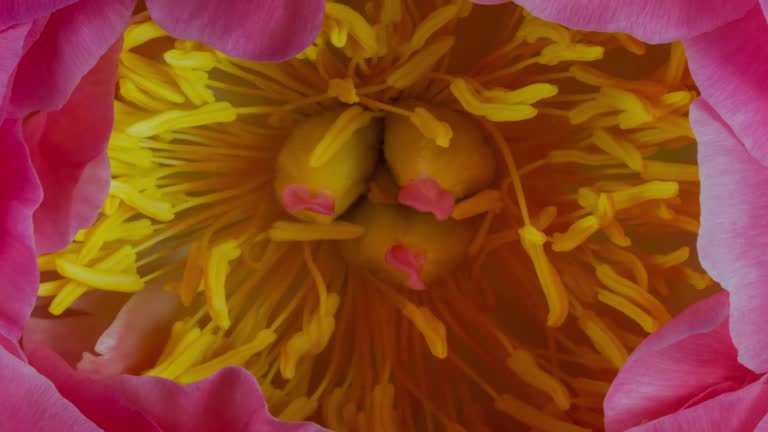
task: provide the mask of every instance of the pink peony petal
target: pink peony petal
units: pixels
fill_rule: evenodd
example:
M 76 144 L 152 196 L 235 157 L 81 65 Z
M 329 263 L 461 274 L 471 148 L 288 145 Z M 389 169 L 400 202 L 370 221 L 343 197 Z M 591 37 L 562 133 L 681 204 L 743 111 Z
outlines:
M 0 335 L 15 341 L 19 338 L 35 302 L 39 278 L 33 235 L 32 214 L 40 201 L 41 193 L 26 147 L 20 136 L 20 123 L 16 120 L 7 120 L 0 125 L 0 224 L 0 294 L 3 298 L 0 302 Z
M 756 375 L 738 363 L 736 350 L 730 339 L 728 328 L 728 297 L 726 293 L 722 293 L 695 304 L 657 332 L 653 334 L 632 354 L 615 379 L 604 402 L 606 431 L 611 432 L 621 432 L 650 420 L 672 414 L 685 407 L 689 407 L 742 387 L 749 382 L 757 379 Z
M 76 2 L 78 0 L 3 0 L 2 8 L 0 8 L 0 29 L 13 25 L 23 23 L 27 23 L 37 18 L 49 15 L 55 11 Z
M 763 376 L 760 380 L 744 386 L 740 390 L 722 394 L 701 404 L 632 428 L 627 432 L 658 432 L 681 431 L 711 432 L 734 431 L 765 431 L 757 428 L 759 423 L 763 423 L 768 409 L 766 402 L 768 398 L 768 376 Z
M 109 325 L 109 321 L 101 317 L 93 315 L 75 315 L 77 316 L 40 318 L 34 316 L 26 323 L 22 339 L 22 344 L 25 350 L 44 348 L 55 352 L 71 365 L 76 365 L 85 352 L 91 351 L 99 337 Z
M 691 107 L 691 123 L 699 142 L 698 154 L 701 183 L 701 228 L 698 243 L 699 256 L 705 269 L 730 293 L 731 332 L 734 343 L 739 351 L 739 361 L 756 372 L 768 372 L 768 341 L 762 336 L 768 325 L 768 290 L 768 256 L 765 252 L 768 248 L 768 168 L 750 156 L 733 132 L 709 104 L 701 97 Z
M 768 24 L 759 6 L 755 6 L 742 18 L 713 31 L 684 42 L 691 72 L 703 96 L 736 133 L 752 155 L 768 166 L 768 89 L 765 85 L 765 79 L 768 75 Z
M 77 374 L 52 352 L 34 351 L 29 354 L 33 365 L 53 381 L 59 391 L 99 426 L 109 431 L 147 431 L 152 430 L 168 432 L 226 431 L 281 432 L 307 432 L 324 431 L 320 427 L 310 423 L 287 423 L 276 420 L 268 413 L 266 403 L 254 377 L 243 368 L 224 368 L 202 381 L 188 385 L 183 385 L 161 378 L 146 376 L 122 376 L 96 380 Z
M 103 56 L 94 68 L 85 75 L 61 110 L 36 114 L 25 122 L 24 131 L 34 164 L 44 191 L 44 199 L 34 216 L 36 244 L 39 253 L 49 253 L 67 245 L 79 229 L 89 226 L 93 223 L 108 193 L 110 182 L 110 173 L 106 150 L 113 122 L 113 99 L 117 60 L 121 48 L 118 42 Z
M 91 432 L 102 431 L 94 423 L 80 413 L 78 409 L 60 395 L 52 383 L 20 359 L 0 347 L 0 382 L 2 382 L 2 392 L 0 392 L 0 427 L 6 431 L 36 431 Z M 12 343 L 0 335 L 0 346 Z
M 311 44 L 322 26 L 325 0 L 223 0 L 214 2 L 207 0 L 187 0 L 183 2 L 176 0 L 147 0 L 147 6 L 156 22 L 176 38 L 199 40 L 229 55 L 256 61 L 275 61 L 284 60 L 297 54 Z
M 653 43 L 665 43 L 691 37 L 711 30 L 741 17 L 755 4 L 755 0 L 513 0 L 518 4 L 529 10 L 535 16 L 570 27 L 582 30 L 628 33 L 646 42 Z M 472 0 L 480 4 L 496 4 L 504 2 L 499 0 Z
M 50 111 L 61 109 L 82 77 L 93 68 L 105 52 L 120 38 L 130 18 L 135 0 L 81 0 L 53 13 L 39 37 L 29 49 L 19 64 L 14 82 L 10 102 L 15 114 L 22 116 L 38 110 Z
M 97 343 L 80 352 L 93 351 L 101 355 L 96 356 L 85 353 L 77 366 L 78 371 L 94 378 L 98 378 L 126 373 L 137 373 L 149 367 L 151 362 L 159 355 L 173 322 L 176 318 L 180 303 L 177 295 L 152 286 L 134 294 L 119 312 L 114 320 L 98 339 Z
M 4 28 L 0 24 L 0 46 L 3 50 L 3 54 L 0 58 L 0 124 L 5 119 L 10 93 L 18 64 L 31 45 L 37 38 L 42 30 L 48 17 L 33 21 L 21 23 Z

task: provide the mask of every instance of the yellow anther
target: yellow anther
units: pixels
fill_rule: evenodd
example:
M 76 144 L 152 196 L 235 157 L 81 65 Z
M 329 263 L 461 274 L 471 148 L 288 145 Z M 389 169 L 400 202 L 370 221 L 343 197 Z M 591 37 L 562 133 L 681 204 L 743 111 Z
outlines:
M 134 83 L 138 87 L 146 92 L 150 95 L 161 100 L 175 104 L 180 104 L 186 101 L 184 94 L 175 86 L 170 83 L 167 83 L 158 79 L 153 79 L 128 67 L 124 67 L 120 69 L 120 74 Z
M 119 198 L 128 205 L 134 208 L 144 214 L 160 221 L 168 221 L 173 219 L 174 215 L 171 203 L 161 198 L 151 190 L 142 193 L 138 191 L 128 183 L 120 180 L 112 180 L 110 187 L 110 194 Z
M 230 262 L 234 260 L 240 256 L 241 250 L 236 240 L 229 240 L 222 243 L 215 245 L 211 250 L 208 257 L 207 265 L 204 270 L 205 292 L 208 311 L 214 323 L 225 331 L 231 325 L 226 298 L 226 282 L 227 276 L 230 270 Z
M 124 32 L 123 39 L 124 37 L 122 49 L 124 50 L 129 50 L 150 40 L 158 38 L 168 34 L 158 25 L 153 20 L 131 25 Z
M 130 246 L 124 246 L 102 261 L 91 267 L 77 263 L 74 257 L 67 255 L 56 256 L 56 271 L 63 276 L 88 286 L 110 291 L 125 292 L 134 292 L 143 288 L 144 284 L 135 271 L 135 254 Z M 130 273 L 121 273 L 125 268 L 130 269 Z
M 644 55 L 646 51 L 646 47 L 643 42 L 627 34 L 623 33 L 615 33 L 614 36 L 621 44 L 625 48 L 629 51 L 635 54 L 640 55 Z
M 358 238 L 364 235 L 366 231 L 365 227 L 351 223 L 338 221 L 327 224 L 319 224 L 284 221 L 278 221 L 273 224 L 268 233 L 270 238 L 275 241 L 307 241 L 330 240 L 346 240 Z
M 425 339 L 431 352 L 435 357 L 443 359 L 447 357 L 448 353 L 448 349 L 445 325 L 436 317 L 432 314 L 431 310 L 425 307 L 418 307 L 409 302 L 403 307 L 403 314 L 410 320 Z
M 48 254 L 44 255 L 37 256 L 38 267 L 40 272 L 51 271 L 56 269 L 56 254 Z
M 522 423 L 544 432 L 590 432 L 591 430 L 586 428 L 580 427 L 569 421 L 560 420 L 539 410 L 532 406 L 518 399 L 508 395 L 501 395 L 495 400 L 494 404 L 497 409 L 508 414 Z
M 543 246 L 547 239 L 546 235 L 532 226 L 528 225 L 519 230 L 520 239 L 524 249 L 531 259 L 533 263 L 536 273 L 541 285 L 549 308 L 547 319 L 547 325 L 551 327 L 559 327 L 564 321 L 568 314 L 568 296 L 557 271 L 551 263 L 545 251 Z
M 535 215 L 531 223 L 537 229 L 542 231 L 546 229 L 554 220 L 557 216 L 558 211 L 556 206 L 547 206 L 542 209 L 539 213 Z
M 208 75 L 204 72 L 195 70 L 176 68 L 170 72 L 171 76 L 175 79 L 177 84 L 191 102 L 198 106 L 214 103 L 216 99 L 213 91 L 207 87 Z
M 132 81 L 128 79 L 121 79 L 118 81 L 119 91 L 120 95 L 127 100 L 143 108 L 153 111 L 162 111 L 172 109 L 173 105 L 164 101 L 154 98 L 142 90 Z
M 277 338 L 277 334 L 269 329 L 263 329 L 257 333 L 253 340 L 200 365 L 192 367 L 175 379 L 179 383 L 190 383 L 198 381 L 211 375 L 222 368 L 232 366 L 243 366 L 254 355 L 262 351 L 274 342 Z
M 325 164 L 330 160 L 341 150 L 343 146 L 349 142 L 358 129 L 365 128 L 375 116 L 373 112 L 365 111 L 361 106 L 355 105 L 342 112 L 330 126 L 324 135 L 310 155 L 309 164 L 311 168 L 318 168 Z
M 349 78 L 343 79 L 333 79 L 329 80 L 329 86 L 328 93 L 333 96 L 338 98 L 341 101 L 348 104 L 353 104 L 359 102 L 359 100 L 353 80 Z
M 376 35 L 374 30 L 364 17 L 350 7 L 336 2 L 326 2 L 326 17 L 331 20 L 336 22 L 337 27 L 345 29 L 360 46 L 366 54 L 366 58 L 372 56 L 378 51 Z M 346 41 L 342 42 L 341 38 L 336 38 L 334 44 L 339 47 L 346 46 Z
M 454 5 L 448 5 L 437 9 L 432 12 L 425 18 L 421 21 L 414 31 L 408 43 L 407 48 L 406 56 L 422 48 L 425 44 L 428 38 L 434 34 L 442 27 L 456 18 L 459 11 L 458 7 Z
M 221 123 L 234 121 L 237 116 L 235 109 L 227 102 L 217 102 L 191 110 L 174 110 L 163 112 L 149 118 L 133 124 L 126 129 L 127 134 L 138 137 L 148 137 L 170 131 L 215 123 Z
M 698 166 L 693 164 L 674 163 L 655 160 L 645 160 L 645 169 L 642 173 L 642 177 L 647 180 L 664 180 L 679 181 L 696 182 L 699 178 L 699 173 Z
M 667 87 L 655 81 L 641 80 L 627 80 L 621 79 L 583 64 L 576 64 L 570 67 L 569 71 L 574 78 L 582 82 L 598 87 L 613 87 L 633 92 L 637 92 L 648 95 L 661 95 L 667 92 Z
M 167 51 L 162 55 L 164 59 L 169 65 L 177 67 L 193 69 L 205 71 L 210 71 L 216 64 L 218 60 L 212 52 L 204 51 L 185 51 L 174 49 Z
M 685 262 L 689 259 L 690 253 L 690 248 L 686 247 L 682 247 L 668 254 L 660 255 L 656 255 L 651 257 L 651 263 L 655 265 L 659 266 L 663 268 L 668 268 L 676 266 Z
M 681 82 L 685 74 L 687 66 L 687 60 L 682 41 L 676 41 L 671 44 L 670 51 L 670 58 L 664 73 L 663 82 L 669 87 L 673 87 Z
M 595 216 L 587 216 L 573 223 L 565 233 L 554 233 L 552 243 L 552 249 L 557 252 L 565 252 L 573 250 L 584 242 L 600 228 L 600 224 Z
M 633 282 L 616 273 L 611 266 L 604 264 L 598 264 L 596 267 L 596 275 L 601 282 L 612 291 L 642 306 L 647 310 L 659 321 L 663 324 L 670 320 L 671 316 L 664 306 L 653 296 Z
M 604 54 L 605 49 L 601 46 L 591 45 L 576 43 L 570 44 L 555 44 L 545 47 L 541 52 L 538 62 L 547 65 L 554 65 L 561 62 L 568 61 L 594 61 L 602 59 Z
M 616 209 L 620 210 L 632 207 L 647 201 L 668 199 L 676 197 L 679 192 L 679 183 L 668 181 L 652 181 L 623 190 L 611 193 Z
M 397 67 L 387 76 L 386 83 L 391 86 L 400 89 L 404 89 L 409 87 L 415 83 L 423 76 L 431 70 L 439 60 L 449 52 L 455 42 L 455 38 L 451 36 L 441 36 L 411 57 L 404 63 Z
M 175 379 L 194 365 L 199 363 L 205 354 L 218 339 L 219 337 L 215 335 L 207 333 L 203 333 L 197 328 L 194 329 L 185 334 L 173 351 L 168 355 L 166 360 L 160 363 L 154 368 L 144 373 L 147 375 L 162 377 L 168 379 Z
M 533 355 L 527 351 L 520 349 L 511 352 L 507 360 L 507 364 L 521 380 L 536 388 L 548 393 L 553 400 L 561 410 L 568 410 L 571 405 L 571 398 L 569 393 L 565 386 L 558 379 L 541 369 L 537 364 Z
M 514 91 L 503 92 L 496 90 L 485 91 L 478 93 L 466 80 L 458 78 L 451 81 L 450 89 L 452 93 L 468 112 L 482 116 L 492 121 L 500 122 L 525 120 L 537 116 L 538 110 L 529 105 L 541 99 L 555 95 L 559 89 L 555 86 L 548 84 L 533 84 Z
M 312 415 L 318 409 L 318 401 L 315 399 L 310 399 L 303 396 L 291 401 L 287 407 L 277 416 L 280 420 L 294 422 L 303 421 Z
M 435 141 L 434 142 L 440 147 L 447 148 L 450 144 L 453 133 L 451 126 L 447 123 L 436 119 L 427 109 L 420 107 L 416 107 L 413 113 L 410 117 L 411 122 L 415 125 L 424 136 Z
M 592 140 L 596 146 L 608 153 L 621 160 L 634 171 L 640 172 L 644 170 L 644 164 L 643 157 L 639 150 L 631 143 L 622 139 L 615 137 L 609 133 L 602 129 L 596 128 L 593 132 Z
M 687 267 L 683 267 L 683 273 L 686 279 L 693 287 L 697 289 L 702 290 L 714 284 L 714 282 L 708 274 L 695 271 L 691 269 Z
M 295 377 L 297 362 L 306 355 L 316 355 L 324 349 L 330 338 L 335 328 L 335 320 L 334 315 L 338 307 L 340 298 L 336 293 L 330 293 L 325 304 L 321 304 L 319 308 L 305 321 L 303 329 L 291 337 L 282 347 L 279 360 L 279 365 L 282 376 L 287 379 Z
M 658 329 L 660 325 L 659 321 L 655 319 L 643 310 L 626 299 L 618 295 L 606 290 L 598 290 L 598 300 L 610 306 L 623 313 L 639 324 L 647 333 L 652 333 Z
M 500 191 L 494 189 L 486 189 L 460 202 L 455 206 L 451 218 L 458 220 L 462 220 L 492 211 L 496 211 L 502 208 L 503 204 Z
M 611 165 L 616 164 L 615 158 L 609 155 L 592 153 L 576 150 L 554 150 L 547 155 L 547 162 L 552 163 L 573 163 L 592 166 Z
M 569 30 L 558 24 L 536 18 L 532 16 L 528 16 L 523 22 L 517 32 L 517 36 L 529 43 L 533 43 L 543 39 L 553 41 L 559 44 L 566 45 L 570 44 L 571 40 L 571 34 Z
M 569 117 L 572 124 L 580 124 L 597 115 L 604 114 L 615 116 L 617 122 L 620 128 L 625 129 L 633 128 L 647 123 L 652 121 L 656 118 L 651 110 L 649 102 L 635 93 L 610 87 L 602 87 L 598 97 L 594 99 L 579 105 L 570 112 Z M 617 110 L 621 113 L 616 115 Z
M 597 350 L 607 359 L 611 362 L 616 369 L 620 369 L 628 357 L 628 352 L 616 335 L 611 332 L 607 325 L 594 314 L 590 311 L 583 311 L 581 315 L 578 319 L 578 323 L 581 328 L 587 335 Z

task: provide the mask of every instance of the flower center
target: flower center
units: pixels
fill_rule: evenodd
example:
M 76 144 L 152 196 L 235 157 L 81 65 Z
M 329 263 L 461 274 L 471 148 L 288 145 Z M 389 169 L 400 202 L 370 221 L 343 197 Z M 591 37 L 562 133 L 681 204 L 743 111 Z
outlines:
M 273 412 L 283 419 L 314 419 L 335 430 L 470 430 L 530 428 L 546 431 L 582 432 L 602 428 L 601 402 L 612 377 L 641 339 L 667 321 L 683 299 L 712 284 L 689 253 L 698 229 L 698 182 L 687 108 L 695 96 L 681 45 L 647 47 L 627 36 L 573 31 L 532 17 L 514 5 L 479 7 L 465 0 L 424 2 L 375 0 L 359 8 L 329 0 L 322 34 L 301 56 L 279 64 L 263 64 L 232 58 L 193 41 L 173 40 L 152 22 L 140 19 L 127 30 L 120 60 L 115 126 L 109 149 L 113 181 L 100 218 L 65 250 L 39 258 L 43 278 L 39 296 L 51 298 L 48 311 L 57 316 L 88 290 L 135 292 L 153 284 L 178 295 L 186 308 L 152 369 L 135 371 L 191 383 L 226 365 L 244 366 L 258 378 Z

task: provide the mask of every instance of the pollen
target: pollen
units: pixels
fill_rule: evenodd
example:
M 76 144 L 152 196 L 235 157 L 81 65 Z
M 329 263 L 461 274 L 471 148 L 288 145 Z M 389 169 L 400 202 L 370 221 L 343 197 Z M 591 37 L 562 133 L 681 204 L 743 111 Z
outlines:
M 322 32 L 300 56 L 280 63 L 258 63 L 231 57 L 198 42 L 173 39 L 146 14 L 138 15 L 125 33 L 115 97 L 115 124 L 109 144 L 112 184 L 97 221 L 61 251 L 39 257 L 41 302 L 53 316 L 65 313 L 78 298 L 96 290 L 127 296 L 151 286 L 177 294 L 183 307 L 158 358 L 146 369 L 125 371 L 193 383 L 227 366 L 244 367 L 257 378 L 273 413 L 286 420 L 310 420 L 337 431 L 441 431 L 525 430 L 586 432 L 603 430 L 602 400 L 614 375 L 642 339 L 670 320 L 684 304 L 716 288 L 692 254 L 698 227 L 698 171 L 687 109 L 698 93 L 689 75 L 682 45 L 646 46 L 626 35 L 576 31 L 535 18 L 513 3 L 485 7 L 466 0 L 327 2 Z

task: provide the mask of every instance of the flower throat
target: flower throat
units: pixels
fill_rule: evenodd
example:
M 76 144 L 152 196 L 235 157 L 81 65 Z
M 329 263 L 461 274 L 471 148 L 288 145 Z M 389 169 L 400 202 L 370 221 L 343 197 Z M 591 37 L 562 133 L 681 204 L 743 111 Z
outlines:
M 373 0 L 362 7 L 328 1 L 322 34 L 299 57 L 280 63 L 256 63 L 227 56 L 195 41 L 174 40 L 146 16 L 137 16 L 125 35 L 115 103 L 116 121 L 109 147 L 113 184 L 98 221 L 64 250 L 39 259 L 43 277 L 39 295 L 49 299 L 49 313 L 58 316 L 89 290 L 131 293 L 156 285 L 176 294 L 185 307 L 151 369 L 128 370 L 192 383 L 226 366 L 245 366 L 260 382 L 273 413 L 285 420 L 310 419 L 338 431 L 529 430 L 576 432 L 602 429 L 602 401 L 613 376 L 639 342 L 712 284 L 690 252 L 698 229 L 698 172 L 692 158 L 694 139 L 687 122 L 687 107 L 696 96 L 680 44 L 650 48 L 626 35 L 577 32 L 533 17 L 514 5 L 483 7 L 464 1 Z

